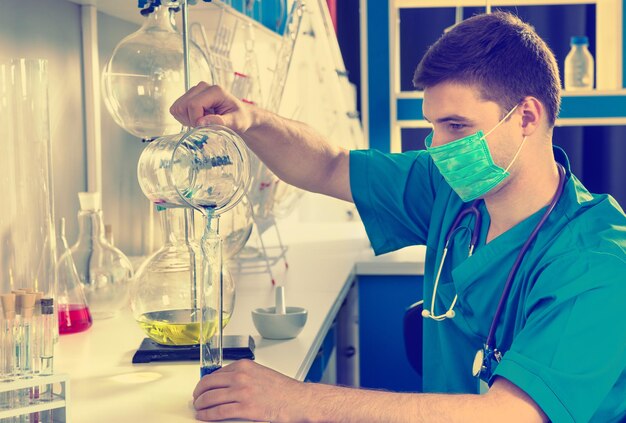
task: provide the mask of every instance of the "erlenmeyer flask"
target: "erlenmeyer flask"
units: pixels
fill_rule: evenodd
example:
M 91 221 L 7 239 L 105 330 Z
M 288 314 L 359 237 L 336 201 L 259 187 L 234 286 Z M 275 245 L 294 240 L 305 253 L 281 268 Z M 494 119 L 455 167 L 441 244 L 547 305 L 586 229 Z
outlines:
M 79 229 L 79 236 L 77 242 L 70 248 L 84 291 L 90 311 L 94 319 L 103 319 L 116 316 L 121 309 L 127 306 L 128 294 L 128 285 L 133 273 L 132 265 L 126 256 L 118 249 L 108 243 L 105 238 L 100 196 L 99 192 L 80 192 L 79 197 L 81 209 L 78 213 Z
M 61 218 L 60 225 L 60 241 L 61 257 L 58 261 L 56 269 L 57 275 L 57 296 L 56 300 L 58 312 L 59 331 L 60 335 L 81 332 L 87 330 L 92 324 L 92 319 L 86 301 L 75 264 L 65 236 L 65 220 Z
M 148 13 L 142 26 L 139 30 L 123 39 L 116 47 L 103 72 L 102 81 L 102 91 L 107 109 L 117 124 L 130 133 L 140 138 L 147 139 L 179 132 L 181 126 L 169 112 L 170 105 L 185 92 L 182 35 L 176 30 L 173 17 L 175 8 L 165 1 L 162 6 L 154 7 L 153 11 Z M 214 79 L 207 58 L 195 43 L 189 42 L 189 58 L 190 82 L 192 86 L 203 80 L 212 85 Z

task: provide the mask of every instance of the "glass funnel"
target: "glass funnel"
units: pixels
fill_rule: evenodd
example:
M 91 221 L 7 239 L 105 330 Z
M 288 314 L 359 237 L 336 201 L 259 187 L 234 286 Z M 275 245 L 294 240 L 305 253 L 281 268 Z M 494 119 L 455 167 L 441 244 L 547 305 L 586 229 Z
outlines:
M 138 178 L 141 189 L 151 202 L 164 207 L 190 207 L 202 210 L 211 210 L 212 215 L 219 214 L 231 209 L 241 200 L 248 187 L 250 173 L 247 153 L 245 145 L 239 136 L 229 129 L 218 125 L 211 125 L 193 129 L 183 134 L 161 137 L 150 143 L 141 154 L 138 165 Z
M 194 210 L 187 208 L 159 208 L 158 209 L 161 222 L 163 235 L 163 246 L 145 261 L 136 273 L 131 291 L 131 305 L 135 319 L 149 338 L 162 345 L 187 345 L 198 344 L 199 340 L 200 323 L 196 316 L 197 301 L 196 288 L 199 279 L 203 274 L 203 259 L 200 243 L 194 236 L 192 224 Z M 235 283 L 228 271 L 225 267 L 222 271 L 223 284 L 222 293 L 223 297 L 222 326 L 226 326 L 233 312 L 235 300 Z
M 183 40 L 174 23 L 174 7 L 167 5 L 173 3 L 164 1 L 162 6 L 157 6 L 145 17 L 145 21 L 140 29 L 122 40 L 116 47 L 102 74 L 102 91 L 107 109 L 117 124 L 133 135 L 145 139 L 176 133 L 180 131 L 181 126 L 168 111 L 172 103 L 185 92 L 183 60 Z M 199 47 L 190 41 L 189 52 L 190 85 L 194 85 L 201 81 L 213 84 L 212 72 L 206 57 Z

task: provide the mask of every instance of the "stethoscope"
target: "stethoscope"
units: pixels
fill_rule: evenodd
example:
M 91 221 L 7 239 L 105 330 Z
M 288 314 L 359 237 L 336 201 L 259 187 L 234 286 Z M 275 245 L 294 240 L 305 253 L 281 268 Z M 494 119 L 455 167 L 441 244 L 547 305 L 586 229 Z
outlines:
M 555 194 L 543 215 L 520 250 L 514 263 L 509 273 L 485 342 L 482 348 L 477 351 L 474 358 L 472 369 L 473 375 L 486 382 L 491 378 L 493 371 L 502 358 L 502 353 L 495 347 L 495 332 L 511 288 L 513 280 L 527 251 L 560 199 L 564 189 L 566 172 L 562 165 L 557 163 L 559 175 L 559 183 Z M 471 232 L 468 257 L 472 256 L 478 238 L 482 220 L 478 206 L 480 199 L 472 202 L 470 206 L 461 211 L 457 216 L 447 234 L 442 256 L 435 279 L 431 301 L 431 311 L 425 309 L 421 312 L 423 317 L 439 321 L 454 318 L 455 314 L 454 308 L 459 295 L 455 296 L 449 308 L 445 313 L 438 315 L 434 314 L 434 306 L 440 277 L 444 262 L 447 255 L 450 241 L 459 231 L 470 230 L 467 226 L 460 225 L 463 218 L 470 214 L 474 215 L 474 226 Z

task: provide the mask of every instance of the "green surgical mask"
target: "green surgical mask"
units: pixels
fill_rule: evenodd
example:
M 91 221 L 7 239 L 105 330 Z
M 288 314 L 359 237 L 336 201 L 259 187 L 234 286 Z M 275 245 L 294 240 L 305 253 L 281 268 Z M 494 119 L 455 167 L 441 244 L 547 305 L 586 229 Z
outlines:
M 431 147 L 433 135 L 432 131 L 425 139 L 426 148 L 443 177 L 464 202 L 469 202 L 485 195 L 501 183 L 510 175 L 508 171 L 517 158 L 526 139 L 524 138 L 510 164 L 504 169 L 495 164 L 486 141 L 486 137 L 502 124 L 513 112 L 517 106 L 515 106 L 497 125 L 486 134 L 481 131 L 463 138 L 435 147 Z

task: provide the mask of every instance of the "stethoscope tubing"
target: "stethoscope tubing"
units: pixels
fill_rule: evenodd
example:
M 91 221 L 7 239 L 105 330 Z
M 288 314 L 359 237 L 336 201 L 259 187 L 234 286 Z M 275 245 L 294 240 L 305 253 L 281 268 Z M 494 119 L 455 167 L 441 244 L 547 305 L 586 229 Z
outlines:
M 566 177 L 566 172 L 562 165 L 557 163 L 559 175 L 559 182 L 557 190 L 548 207 L 519 252 L 515 261 L 509 273 L 493 319 L 490 328 L 488 336 L 485 345 L 487 349 L 495 349 L 495 334 L 500 317 L 504 309 L 506 301 L 511 290 L 514 278 L 527 251 L 548 218 L 556 206 L 563 193 Z

